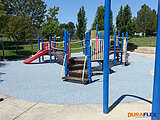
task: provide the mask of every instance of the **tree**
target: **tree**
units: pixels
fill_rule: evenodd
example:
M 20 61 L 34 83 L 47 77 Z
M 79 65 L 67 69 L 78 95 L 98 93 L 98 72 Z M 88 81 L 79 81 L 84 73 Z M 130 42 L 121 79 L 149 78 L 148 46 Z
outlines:
M 96 24 L 98 24 L 98 29 L 100 30 L 104 30 L 104 14 L 105 10 L 104 6 L 99 6 L 96 13 L 96 17 L 95 18 L 92 26 L 92 30 L 95 30 L 96 28 Z M 110 34 L 113 34 L 114 25 L 113 24 L 113 14 L 111 10 L 110 19 Z
M 59 34 L 59 24 L 58 20 L 56 16 L 58 15 L 59 7 L 54 6 L 54 8 L 50 8 L 47 16 L 47 20 L 42 26 L 42 34 L 46 37 L 48 38 L 50 36 L 55 36 Z
M 44 2 L 41 0 L 2 0 L 3 5 L 4 3 L 5 9 L 5 13 L 12 16 L 22 15 L 25 16 L 30 17 L 31 21 L 32 19 L 32 25 L 33 23 L 36 27 L 40 28 L 41 25 L 44 21 L 46 10 L 46 6 L 45 2 Z
M 73 22 L 68 22 L 67 24 L 63 23 L 64 24 L 60 24 L 59 29 L 60 27 L 60 35 L 62 38 L 64 34 L 64 30 L 67 30 L 70 34 L 71 35 L 71 39 L 74 37 L 75 33 L 75 26 Z
M 84 6 L 82 6 L 79 11 L 77 17 L 78 21 L 77 19 L 78 22 L 76 26 L 77 30 L 76 33 L 80 40 L 81 39 L 82 40 L 86 31 L 86 26 L 87 22 L 86 15 L 84 8 Z
M 2 2 L 2 0 L 0 0 L 0 32 L 3 32 L 6 27 L 5 28 L 6 25 L 7 17 L 5 13 L 4 12 L 4 6 Z
M 157 32 L 157 15 L 156 10 L 153 9 L 152 11 L 151 20 L 151 25 L 150 23 L 151 27 L 151 32 L 154 33 L 152 32 Z
M 67 25 L 69 27 L 67 29 L 71 36 L 71 38 L 72 38 L 75 32 L 75 26 L 73 22 L 69 22 Z
M 122 6 L 121 5 L 120 10 L 116 18 L 116 24 L 117 30 L 118 30 L 122 33 L 123 32 L 127 32 L 131 35 L 133 33 L 132 30 L 132 14 L 131 9 L 129 5 L 126 5 L 124 8 L 124 10 Z
M 124 27 L 123 14 L 124 10 L 123 12 L 123 7 L 121 5 L 120 10 L 121 11 L 119 11 L 117 16 L 116 19 L 116 26 L 117 30 L 121 31 L 121 32 L 125 31 L 123 30 L 124 28 L 122 27 Z
M 25 41 L 27 39 L 31 38 L 33 32 L 32 25 L 32 20 L 31 22 L 30 18 L 22 16 L 24 15 L 19 15 L 17 16 L 9 16 L 8 18 L 7 25 L 7 29 L 6 33 L 5 33 L 7 37 L 15 41 L 16 41 L 16 51 L 17 53 L 17 49 L 18 45 L 17 42 L 20 41 Z
M 155 22 L 157 18 L 156 19 L 157 15 L 156 17 L 156 12 L 151 10 L 151 8 L 145 4 L 141 6 L 141 8 L 137 13 L 137 28 L 138 32 L 142 32 L 149 35 L 150 34 L 154 31 L 156 30 L 152 30 L 156 28 L 153 28 L 153 26 L 155 27 L 157 22 Z

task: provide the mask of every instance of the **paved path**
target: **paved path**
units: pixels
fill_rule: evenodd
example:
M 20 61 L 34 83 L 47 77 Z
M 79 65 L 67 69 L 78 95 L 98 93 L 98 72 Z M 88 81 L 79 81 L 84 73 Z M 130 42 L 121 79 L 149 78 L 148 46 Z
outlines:
M 144 118 L 136 118 L 134 117 L 128 118 L 128 113 L 141 112 L 151 112 L 151 104 L 142 101 L 130 103 L 122 103 L 117 106 L 107 115 L 103 114 L 102 110 L 102 106 L 101 104 L 97 104 L 75 105 L 60 105 L 52 104 L 36 103 L 28 102 L 21 100 L 16 99 L 0 94 L 0 98 L 5 98 L 5 100 L 1 102 L 0 103 L 0 120 L 128 120 L 132 119 L 137 120 L 150 120 L 150 117 Z

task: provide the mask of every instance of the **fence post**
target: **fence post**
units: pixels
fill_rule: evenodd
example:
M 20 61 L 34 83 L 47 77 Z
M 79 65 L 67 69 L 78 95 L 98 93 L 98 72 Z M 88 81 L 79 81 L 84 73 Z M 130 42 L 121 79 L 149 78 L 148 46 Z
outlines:
M 124 33 L 122 33 L 121 46 L 121 53 L 122 51 L 121 56 L 121 64 L 123 61 L 123 49 L 124 37 Z
M 40 49 L 40 37 L 38 37 L 38 52 Z M 39 64 L 41 61 L 41 57 L 39 57 Z
M 41 38 L 42 44 L 42 52 L 44 50 L 43 45 L 43 37 Z M 44 56 L 42 56 L 42 61 L 44 61 Z
M 115 31 L 114 43 L 114 65 L 116 65 L 116 37 L 117 33 Z
M 157 36 L 156 47 L 156 51 L 155 66 L 154 79 L 153 94 L 153 100 L 152 107 L 152 111 L 153 117 L 152 115 L 152 120 L 159 120 L 160 118 L 160 92 L 159 94 L 160 88 L 160 54 L 159 56 L 160 52 L 160 21 L 159 23 L 160 17 L 160 0 L 158 0 L 158 17 L 157 32 Z
M 91 52 L 90 39 L 90 32 L 88 32 L 87 35 L 87 49 L 88 47 L 87 53 L 88 51 L 87 59 L 88 63 L 87 61 L 88 69 L 88 77 L 89 83 L 92 83 L 92 79 L 91 78 L 92 74 L 91 69 Z

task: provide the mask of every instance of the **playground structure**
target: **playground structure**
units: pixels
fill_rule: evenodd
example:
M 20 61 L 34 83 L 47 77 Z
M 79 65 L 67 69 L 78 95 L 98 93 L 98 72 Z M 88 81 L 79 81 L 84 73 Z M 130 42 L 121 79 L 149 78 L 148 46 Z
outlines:
M 63 59 L 63 49 L 62 49 L 64 45 L 63 46 L 64 42 L 58 42 L 56 41 L 56 37 L 51 37 L 50 35 L 49 40 L 50 41 L 44 42 L 43 36 L 41 39 L 41 43 L 40 41 L 40 37 L 38 37 L 38 52 L 30 58 L 29 58 L 25 60 L 24 61 L 25 64 L 28 64 L 37 59 L 39 59 L 39 63 L 41 63 L 41 61 L 45 61 L 44 56 L 45 55 L 49 55 L 50 57 L 50 63 L 54 62 L 56 59 Z M 57 45 L 60 45 L 61 47 L 62 48 L 58 48 Z M 54 59 L 51 57 L 54 56 Z M 42 56 L 42 60 L 41 58 Z
M 36 59 L 39 59 L 39 63 L 41 63 L 41 61 L 44 61 L 44 55 L 49 55 L 50 60 L 50 63 L 54 63 L 56 60 L 60 60 L 63 64 L 61 76 L 64 81 L 68 81 L 73 82 L 85 84 L 92 83 L 92 77 L 93 73 L 92 68 L 92 62 L 99 62 L 103 67 L 104 55 L 104 39 L 103 31 L 98 32 L 98 25 L 96 25 L 96 38 L 91 39 L 91 35 L 90 32 L 86 33 L 85 36 L 84 40 L 80 41 L 71 42 L 70 38 L 70 34 L 65 30 L 64 33 L 63 40 L 62 42 L 58 42 L 56 41 L 56 37 L 49 37 L 49 41 L 45 42 L 42 36 L 41 41 L 40 43 L 40 37 L 38 37 L 38 50 L 39 50 L 35 55 L 23 61 L 26 64 L 30 63 Z M 110 36 L 110 50 L 109 54 L 114 56 L 112 60 L 110 60 L 110 68 L 111 70 L 111 66 L 115 66 L 115 65 L 124 63 L 126 65 L 128 64 L 127 57 L 128 57 L 127 53 L 127 49 L 128 33 L 120 35 L 120 31 L 117 32 L 116 31 L 114 37 Z M 71 54 L 72 50 L 82 50 L 84 55 L 77 57 L 72 57 Z M 73 43 L 74 44 L 81 44 L 80 47 L 76 48 L 72 48 Z M 61 48 L 58 48 L 57 45 L 61 45 Z M 54 56 L 54 59 L 51 57 Z M 63 77 L 63 73 L 64 71 L 64 75 Z
M 92 62 L 97 62 L 102 63 L 102 67 L 103 66 L 104 56 L 104 42 L 103 35 L 100 31 L 98 34 L 98 26 L 97 24 L 96 31 L 96 37 L 95 39 L 91 39 L 91 35 L 90 32 L 86 33 L 85 36 L 85 40 L 83 40 L 83 43 L 84 47 L 77 48 L 75 49 L 82 49 L 84 48 L 83 55 L 84 53 L 84 56 L 74 57 L 69 56 L 69 59 L 65 59 L 68 58 L 68 53 L 71 53 L 71 51 L 70 51 L 72 48 L 71 44 L 78 44 L 78 42 L 70 43 L 66 36 L 68 36 L 67 34 L 69 33 L 65 32 L 64 35 L 64 56 L 63 68 L 62 73 L 65 69 L 65 73 L 64 77 L 61 77 L 65 80 L 63 81 L 68 81 L 85 84 L 92 83 L 92 74 L 93 76 L 92 67 Z M 110 52 L 109 54 L 114 56 L 113 60 L 110 60 L 110 67 L 111 69 L 111 64 L 115 65 L 120 64 L 124 63 L 123 62 L 123 60 L 126 66 L 128 64 L 128 60 L 127 58 L 128 56 L 127 51 L 128 33 L 126 33 L 126 37 L 124 37 L 124 32 L 120 37 L 120 32 L 118 32 L 118 36 L 117 37 L 117 32 L 115 32 L 114 40 L 111 36 L 110 41 Z
M 109 100 L 109 70 L 110 66 L 109 57 L 111 49 L 113 50 L 113 47 L 109 48 L 110 44 L 110 16 L 111 4 L 111 0 L 105 0 L 105 15 L 104 34 L 104 40 L 99 43 L 101 43 L 103 47 L 101 48 L 99 53 L 98 54 L 99 49 L 92 49 L 90 48 L 96 45 L 93 44 L 92 46 L 92 41 L 90 46 L 90 33 L 87 33 L 85 37 L 85 45 L 86 43 L 85 50 L 85 58 L 79 59 L 81 58 L 70 58 L 69 60 L 69 46 L 68 35 L 69 34 L 65 33 L 66 36 L 64 38 L 64 59 L 65 73 L 65 77 L 68 77 L 68 69 L 70 62 L 71 61 L 79 63 L 84 63 L 83 71 L 82 76 L 83 76 L 87 76 L 87 75 L 84 75 L 84 73 L 86 65 L 87 65 L 88 69 L 88 78 L 89 83 L 92 82 L 91 77 L 91 62 L 93 59 L 93 58 L 98 61 L 102 60 L 103 57 L 103 70 L 104 74 L 103 81 L 103 111 L 104 113 L 108 113 L 109 111 L 109 104 L 108 106 Z M 157 39 L 156 51 L 155 68 L 154 80 L 153 95 L 152 115 L 152 120 L 159 120 L 160 118 L 160 93 L 159 95 L 160 87 L 160 43 L 160 22 L 158 22 Z M 42 50 L 43 51 L 39 51 L 35 57 L 29 60 L 29 58 L 27 63 L 31 62 L 31 61 L 40 57 L 47 53 L 47 50 L 46 53 Z M 160 0 L 158 0 L 158 20 L 160 20 Z M 98 56 L 98 60 L 96 57 L 92 57 L 91 55 Z M 114 47 L 114 51 L 117 50 L 117 47 Z M 50 44 L 50 52 L 51 50 L 51 42 Z M 96 53 L 92 51 L 93 50 L 97 51 L 96 52 Z M 118 60 L 119 59 L 115 59 L 114 64 L 116 60 Z M 116 57 L 114 53 L 114 58 Z M 97 45 L 96 46 L 98 46 L 98 44 L 96 41 Z M 94 44 L 96 40 L 94 40 Z M 83 77 L 82 77 L 82 81 L 83 81 Z M 122 53 L 122 49 L 121 52 L 119 53 Z M 102 49 L 103 51 L 103 52 L 101 51 Z M 50 55 L 52 54 L 50 53 L 49 53 Z M 127 37 L 126 40 L 127 42 Z

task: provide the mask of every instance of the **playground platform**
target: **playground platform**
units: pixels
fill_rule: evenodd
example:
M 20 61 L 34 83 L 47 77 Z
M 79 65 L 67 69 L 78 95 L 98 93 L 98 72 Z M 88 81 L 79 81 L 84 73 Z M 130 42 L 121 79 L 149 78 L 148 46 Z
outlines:
M 89 104 L 83 105 L 85 104 L 77 105 L 69 105 L 65 104 L 61 105 L 57 104 L 49 104 L 39 103 L 29 102 L 22 100 L 17 99 L 1 94 L 0 93 L 0 98 L 4 98 L 4 101 L 0 102 L 0 120 L 65 120 L 114 120 L 127 120 L 131 119 L 138 120 L 149 120 L 152 118 L 148 117 L 142 118 L 128 117 L 128 113 L 141 112 L 146 112 L 150 113 L 151 111 L 151 104 L 147 103 L 143 101 L 139 101 L 130 103 L 121 103 L 116 106 L 109 114 L 105 115 L 102 111 L 102 104 Z

